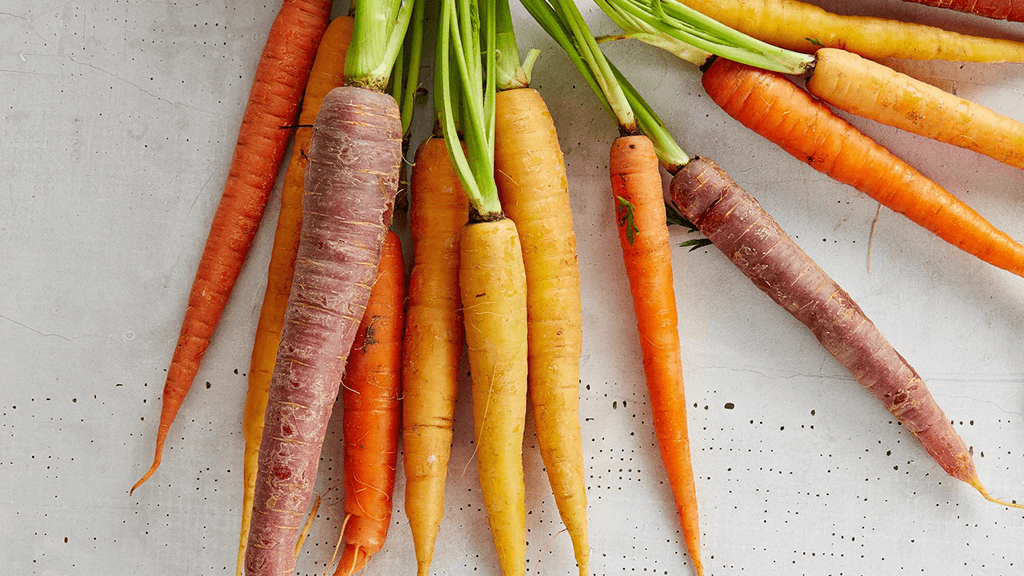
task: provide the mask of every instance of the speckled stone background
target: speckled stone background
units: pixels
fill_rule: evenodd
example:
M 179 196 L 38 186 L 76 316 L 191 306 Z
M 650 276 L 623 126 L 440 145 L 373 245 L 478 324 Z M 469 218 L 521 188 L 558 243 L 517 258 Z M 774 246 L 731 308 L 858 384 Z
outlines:
M 151 460 L 161 389 L 195 267 L 220 193 L 256 60 L 278 5 L 277 1 L 0 0 L 0 487 L 0 573 L 16 575 L 81 575 L 234 574 L 241 495 L 241 417 L 249 357 L 276 215 L 277 192 L 194 387 L 174 425 L 161 469 L 131 497 L 127 491 Z M 1024 513 L 986 502 L 970 488 L 948 478 L 904 430 L 789 316 L 759 292 L 714 248 L 675 252 L 674 267 L 707 574 L 877 575 L 882 574 L 1015 574 L 1024 567 Z M 685 150 L 713 158 L 754 194 L 811 256 L 846 289 L 920 373 L 972 449 L 982 478 L 995 496 L 1024 500 L 1024 281 L 960 253 L 857 192 L 827 179 L 731 120 L 703 94 L 695 69 L 638 43 L 619 43 L 606 50 L 656 107 Z M 580 397 L 595 575 L 689 575 L 691 571 L 655 444 L 609 192 L 607 157 L 615 126 L 563 54 L 514 2 L 520 47 L 543 50 L 533 77 L 556 119 L 569 172 L 583 286 L 585 339 Z M 1024 240 L 1024 173 L 986 158 L 855 118 L 853 122 L 1014 236 Z M 499 574 L 475 476 L 468 395 L 462 387 L 444 522 L 433 567 L 437 575 Z M 896 68 L 1024 121 L 1024 65 L 891 61 Z M 534 575 L 575 573 L 570 544 L 556 513 L 529 423 L 524 447 L 528 496 L 528 572 Z M 341 492 L 340 426 L 334 424 L 325 450 L 319 486 L 325 500 L 299 563 L 299 574 L 323 574 L 337 535 Z M 977 33 L 1024 39 L 1024 25 L 993 22 L 894 0 L 814 0 L 832 11 L 895 17 Z M 414 562 L 399 482 L 389 543 L 367 566 L 366 575 L 413 574 Z M 589 0 L 580 6 L 598 34 L 616 30 Z M 413 146 L 430 132 L 429 101 L 419 107 Z

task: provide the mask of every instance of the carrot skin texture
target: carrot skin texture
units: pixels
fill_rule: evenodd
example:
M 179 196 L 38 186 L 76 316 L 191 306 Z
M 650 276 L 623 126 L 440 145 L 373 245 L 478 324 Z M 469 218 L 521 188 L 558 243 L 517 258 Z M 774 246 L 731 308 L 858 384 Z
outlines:
M 993 265 L 1018 275 L 1024 274 L 1024 247 L 982 217 L 972 209 L 831 111 L 828 107 L 781 75 L 717 58 L 702 76 L 702 83 L 706 91 L 720 107 L 743 124 L 781 147 L 796 158 L 838 181 L 853 186 L 894 211 L 902 214 L 949 243 Z
M 526 539 L 525 487 L 522 454 L 527 398 L 527 314 L 525 270 L 519 237 L 513 221 L 504 218 L 496 221 L 471 222 L 464 227 L 460 242 L 460 289 L 465 325 L 465 335 L 472 378 L 472 398 L 478 472 L 482 495 L 503 576 L 524 576 Z
M 984 154 L 1012 166 L 1024 169 L 1024 124 L 995 112 L 986 107 L 951 94 L 941 89 L 844 50 L 823 48 L 817 51 L 814 72 L 806 83 L 808 91 L 831 105 L 848 112 L 933 139 Z
M 142 478 L 131 488 L 132 492 L 150 478 L 160 464 L 164 444 L 171 425 L 189 391 L 255 235 L 293 131 L 282 128 L 294 124 L 318 45 L 327 27 L 332 3 L 328 0 L 285 0 L 273 23 L 256 70 L 222 196 L 214 215 L 189 296 L 187 307 L 162 394 L 162 409 L 157 434 L 154 461 Z
M 929 392 L 921 377 L 889 343 L 853 300 L 792 241 L 756 200 L 737 185 L 713 161 L 699 158 L 692 161 L 673 178 L 670 189 L 673 201 L 683 215 L 699 228 L 757 287 L 811 330 L 822 345 L 910 431 L 948 474 L 973 486 L 980 486 L 974 463 L 966 446 Z
M 343 427 L 345 490 L 343 506 L 346 518 L 342 536 L 345 546 L 336 574 L 351 574 L 350 569 L 356 561 L 364 561 L 383 547 L 390 523 L 397 462 L 398 437 L 401 426 L 401 356 L 406 288 L 405 283 L 405 266 L 400 239 L 393 231 L 389 231 L 384 242 L 377 276 L 345 367 L 342 396 L 344 410 Z
M 904 1 L 922 4 L 934 7 L 954 10 L 988 18 L 1018 22 L 1024 21 L 1024 3 L 1019 0 L 904 0 Z
M 995 62 L 1024 62 L 1024 43 L 1009 40 L 965 35 L 931 26 L 875 17 L 841 15 L 828 12 L 815 5 L 794 0 L 677 0 L 730 27 L 773 45 L 792 50 L 810 53 L 821 47 L 842 48 L 874 60 L 889 58 L 922 59 L 941 59 L 953 61 Z
M 324 97 L 329 90 L 342 84 L 344 77 L 344 61 L 352 31 L 352 17 L 342 16 L 331 22 L 320 43 L 304 96 L 293 143 L 293 151 L 285 174 L 281 197 L 281 204 L 268 271 L 268 281 L 257 325 L 248 376 L 248 388 L 243 419 L 243 432 L 245 440 L 243 480 L 243 512 L 237 568 L 237 575 L 241 574 L 251 518 L 252 501 L 255 490 L 257 462 L 270 381 L 274 366 L 300 238 L 302 197 L 309 145 L 312 134 L 312 125 Z
M 435 543 L 444 514 L 444 492 L 451 447 L 464 334 L 459 287 L 459 256 L 461 232 L 468 219 L 468 200 L 451 165 L 443 138 L 429 138 L 418 147 L 411 175 L 410 225 L 414 257 L 409 281 L 407 314 L 403 350 L 403 458 L 405 479 L 405 509 L 410 525 L 417 561 L 417 575 L 428 575 Z
M 343 369 L 376 276 L 382 246 L 391 218 L 401 156 L 401 124 L 395 99 L 380 92 L 345 85 L 328 93 L 316 118 L 306 174 L 301 239 L 273 377 L 271 381 L 259 460 L 252 526 L 246 556 L 247 575 L 278 574 L 294 570 L 294 548 L 299 525 L 310 500 L 327 423 L 340 386 Z
M 620 197 L 634 205 L 635 237 L 630 241 L 626 222 L 619 220 L 619 235 L 639 332 L 645 377 L 651 401 L 655 433 L 684 534 L 687 547 L 697 575 L 703 574 L 699 539 L 700 535 L 695 483 L 690 452 L 678 322 L 671 264 L 671 252 L 659 165 L 653 144 L 646 136 L 625 136 L 613 141 L 610 153 L 610 171 L 613 199 L 618 208 Z
M 520 236 L 527 279 L 529 362 L 528 391 L 534 414 L 536 435 L 556 504 L 572 541 L 581 576 L 589 574 L 589 546 L 583 452 L 579 416 L 579 366 L 582 349 L 582 305 L 575 239 L 565 166 L 553 120 L 539 92 L 529 87 L 497 92 L 495 108 L 495 177 L 503 210 L 515 224 Z

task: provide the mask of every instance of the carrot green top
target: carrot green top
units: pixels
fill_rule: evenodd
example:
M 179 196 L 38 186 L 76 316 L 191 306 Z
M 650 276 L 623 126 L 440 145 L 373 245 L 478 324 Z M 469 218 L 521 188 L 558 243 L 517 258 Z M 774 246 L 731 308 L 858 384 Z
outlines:
M 404 43 L 396 57 L 391 76 L 391 86 L 390 93 L 395 99 L 399 107 L 402 123 L 403 135 L 408 138 L 411 125 L 416 94 L 418 87 L 420 66 L 422 53 L 424 16 L 426 0 L 419 0 L 414 3 L 411 19 Z
M 478 221 L 498 219 L 503 216 L 494 176 L 494 122 L 496 75 L 496 0 L 441 0 L 441 5 L 435 51 L 435 99 L 441 99 L 438 108 L 439 121 L 450 158 L 474 212 L 473 219 Z M 459 139 L 458 120 L 456 116 L 459 112 L 466 148 L 465 152 Z M 460 109 L 454 106 L 457 99 L 461 104 Z
M 398 54 L 402 47 L 412 15 L 415 0 L 359 0 L 355 5 L 352 41 L 346 58 L 345 75 L 348 84 L 384 91 L 387 85 Z
M 704 64 L 711 54 L 760 68 L 788 74 L 805 75 L 814 67 L 815 56 L 783 49 L 761 41 L 729 27 L 675 0 L 595 0 L 599 7 L 627 33 L 616 38 L 634 38 L 670 52 L 682 59 L 700 66 Z
M 633 134 L 642 133 L 653 141 L 660 163 L 673 173 L 689 162 L 689 158 L 674 140 L 664 125 L 648 104 L 600 50 L 585 21 L 572 0 L 538 0 L 522 0 L 523 5 L 548 34 L 561 46 L 605 107 L 617 119 L 621 134 Z
M 508 0 L 496 0 L 496 78 L 498 91 L 528 87 L 530 83 L 532 67 L 541 52 L 536 49 L 531 49 L 521 65 L 520 62 Z

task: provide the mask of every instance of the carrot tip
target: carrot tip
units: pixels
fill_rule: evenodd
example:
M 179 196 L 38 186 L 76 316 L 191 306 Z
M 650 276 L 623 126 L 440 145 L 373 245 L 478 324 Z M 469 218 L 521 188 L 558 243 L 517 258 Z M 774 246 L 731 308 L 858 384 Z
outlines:
M 155 472 L 160 463 L 160 459 L 161 458 L 157 457 L 152 464 L 149 470 L 131 487 L 129 491 L 129 495 L 132 495 L 134 491 L 149 479 Z
M 1024 504 L 1020 504 L 1015 502 L 1010 502 L 996 498 L 990 495 L 986 489 L 984 488 L 979 479 L 975 478 L 968 482 L 968 483 L 981 493 L 981 495 L 987 500 L 1008 507 L 1020 509 L 1024 509 Z

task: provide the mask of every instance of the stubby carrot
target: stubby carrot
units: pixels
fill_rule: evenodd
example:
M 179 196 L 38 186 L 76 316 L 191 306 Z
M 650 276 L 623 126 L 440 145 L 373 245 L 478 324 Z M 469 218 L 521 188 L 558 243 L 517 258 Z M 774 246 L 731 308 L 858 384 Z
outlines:
M 812 52 L 822 46 L 842 48 L 872 59 L 896 58 L 988 62 L 1024 62 L 1024 43 L 1010 40 L 966 35 L 931 26 L 877 17 L 842 15 L 829 12 L 815 5 L 794 0 L 677 0 L 728 26 L 773 45 L 793 50 Z
M 974 487 L 988 500 L 1022 509 L 1024 505 L 1001 501 L 990 496 L 980 481 L 970 451 L 934 399 L 920 376 L 888 342 L 855 302 L 821 268 L 816 265 L 761 207 L 757 201 L 738 186 L 714 162 L 696 157 L 674 176 L 670 188 L 671 196 L 680 213 L 705 234 L 758 288 L 812 331 L 822 345 L 906 427 L 949 475 Z
M 403 458 L 405 478 L 405 509 L 410 525 L 417 562 L 417 576 L 429 574 L 435 543 L 444 513 L 444 492 L 451 446 L 464 333 L 458 277 L 460 236 L 468 218 L 468 202 L 449 159 L 443 138 L 432 137 L 420 144 L 416 154 L 411 177 L 410 227 L 413 249 L 413 263 L 410 274 L 402 364 L 403 394 Z
M 281 205 L 270 260 L 264 297 L 257 324 L 248 376 L 248 388 L 243 417 L 244 452 L 242 517 L 236 575 L 241 576 L 252 511 L 258 456 L 268 392 L 293 274 L 301 224 L 302 196 L 312 125 L 324 96 L 332 89 L 342 84 L 344 76 L 344 60 L 351 35 L 352 17 L 343 16 L 331 21 L 319 46 L 306 89 L 281 194 Z
M 933 7 L 950 9 L 988 18 L 1018 22 L 1024 21 L 1024 3 L 1020 0 L 903 0 Z
M 532 53 L 521 67 L 507 0 L 499 0 L 499 48 L 498 91 L 495 102 L 495 178 L 502 207 L 517 228 L 522 246 L 527 284 L 528 352 L 528 387 L 537 440 L 557 508 L 571 540 L 580 575 L 589 575 L 590 546 L 588 533 L 585 470 L 579 414 L 580 360 L 582 349 L 582 305 L 576 245 L 565 164 L 553 119 L 540 93 L 529 86 Z
M 331 0 L 285 0 L 273 23 L 259 61 L 242 120 L 237 142 L 220 202 L 215 213 L 188 300 L 188 305 L 164 386 L 154 459 L 150 467 L 131 489 L 131 493 L 149 479 L 159 466 L 168 432 L 192 384 L 257 230 L 292 133 L 287 127 L 294 125 L 318 45 L 327 27 L 332 4 Z
M 346 58 L 346 85 L 332 90 L 325 98 L 314 123 L 303 197 L 302 229 L 293 280 L 270 387 L 259 457 L 253 516 L 245 560 L 245 572 L 251 576 L 276 575 L 294 570 L 298 527 L 310 501 L 328 421 L 339 390 L 342 373 L 376 275 L 386 231 L 390 225 L 401 160 L 402 125 L 395 98 L 382 92 L 408 25 L 412 4 L 367 1 L 356 4 L 352 43 Z
M 951 244 L 993 265 L 1019 275 L 1024 274 L 1024 247 L 989 222 L 968 206 L 835 114 L 825 105 L 781 75 L 718 58 L 702 76 L 702 85 L 714 101 L 737 120 L 780 146 L 795 157 L 836 180 L 855 187 L 891 209 L 902 214 Z
M 344 516 L 339 542 L 345 544 L 335 575 L 349 576 L 361 568 L 368 558 L 383 548 L 390 524 L 401 418 L 401 366 L 405 297 L 405 267 L 400 238 L 390 230 L 384 242 L 376 279 L 346 365 L 342 383 L 344 466 L 345 489 L 343 502 Z

